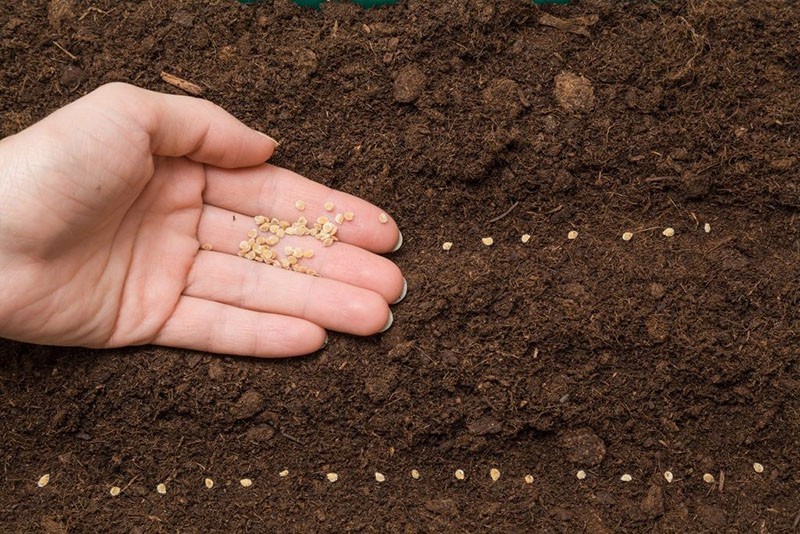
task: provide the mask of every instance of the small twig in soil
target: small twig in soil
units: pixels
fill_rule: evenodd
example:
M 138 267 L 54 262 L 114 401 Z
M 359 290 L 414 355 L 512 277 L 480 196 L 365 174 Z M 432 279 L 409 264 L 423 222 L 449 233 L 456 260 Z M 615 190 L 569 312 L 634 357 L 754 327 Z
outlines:
M 56 41 L 53 41 L 53 44 L 74 61 L 78 61 L 78 57 L 71 53 L 63 47 Z
M 498 216 L 488 221 L 490 224 L 498 221 L 505 217 L 509 214 L 519 205 L 519 201 L 515 201 L 511 206 L 511 207 L 504 212 Z
M 721 493 L 723 492 L 724 488 L 725 479 L 725 475 L 724 470 L 720 470 L 718 491 Z
M 796 529 L 800 523 L 800 511 L 798 511 L 797 515 L 796 515 L 792 525 L 792 529 Z
M 300 445 L 304 445 L 305 444 L 301 440 L 286 433 L 280 430 L 280 434 L 285 438 Z
M 200 86 L 194 83 L 169 73 L 161 71 L 160 76 L 164 82 L 173 86 L 185 92 L 194 96 L 202 96 L 204 89 Z

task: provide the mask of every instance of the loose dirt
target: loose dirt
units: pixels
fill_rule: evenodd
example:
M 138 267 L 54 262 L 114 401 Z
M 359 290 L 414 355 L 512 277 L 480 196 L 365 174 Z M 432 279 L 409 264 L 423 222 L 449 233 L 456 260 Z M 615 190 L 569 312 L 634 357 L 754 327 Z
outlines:
M 789 1 L 606 2 L 591 0 L 540 8 L 521 0 L 446 2 L 405 0 L 392 7 L 364 10 L 342 3 L 306 11 L 285 0 L 246 5 L 233 2 L 30 0 L 0 5 L 0 135 L 10 135 L 105 82 L 124 81 L 159 91 L 181 92 L 160 77 L 163 71 L 200 86 L 205 97 L 282 142 L 274 162 L 379 204 L 401 225 L 406 243 L 392 258 L 403 268 L 410 288 L 389 332 L 366 340 L 336 334 L 319 354 L 289 361 L 261 361 L 150 347 L 105 352 L 0 343 L 0 530 L 21 532 L 178 531 L 302 532 L 351 530 L 413 532 L 795 532 L 800 521 L 800 90 L 800 11 Z M 44 472 L 50 483 L 36 487 Z

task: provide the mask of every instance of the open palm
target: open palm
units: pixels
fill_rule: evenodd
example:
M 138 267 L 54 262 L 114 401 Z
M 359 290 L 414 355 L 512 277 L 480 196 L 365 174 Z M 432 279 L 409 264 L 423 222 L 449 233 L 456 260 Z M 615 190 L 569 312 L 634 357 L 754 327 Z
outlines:
M 0 304 L 0 336 L 48 344 L 106 347 L 151 343 L 244 355 L 283 356 L 310 353 L 324 344 L 326 328 L 362 335 L 378 332 L 392 322 L 388 304 L 403 296 L 405 283 L 399 268 L 376 253 L 392 251 L 401 239 L 395 223 L 380 224 L 378 208 L 358 198 L 331 189 L 264 162 L 276 147 L 273 140 L 250 129 L 210 102 L 149 92 L 122 84 L 112 84 L 99 89 L 0 144 L 0 261 L 5 299 Z M 252 216 L 261 214 L 288 220 L 297 219 L 296 200 L 304 201 L 308 217 L 326 214 L 322 205 L 333 202 L 337 211 L 356 213 L 354 220 L 340 227 L 338 244 L 326 247 L 311 237 L 292 237 L 280 243 L 315 250 L 308 262 L 321 276 L 315 277 L 245 260 L 237 256 L 238 244 L 255 225 Z M 200 250 L 200 243 L 212 244 L 212 251 Z

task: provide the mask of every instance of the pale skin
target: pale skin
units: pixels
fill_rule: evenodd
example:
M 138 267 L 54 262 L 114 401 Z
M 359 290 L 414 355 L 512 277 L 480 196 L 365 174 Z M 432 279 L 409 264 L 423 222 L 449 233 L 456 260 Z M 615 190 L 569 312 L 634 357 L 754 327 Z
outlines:
M 379 223 L 381 209 L 361 199 L 327 187 L 285 169 L 264 163 L 277 147 L 274 140 L 246 126 L 220 108 L 204 100 L 152 92 L 122 84 L 109 84 L 61 109 L 27 129 L 0 142 L 0 337 L 41 344 L 106 348 L 150 343 L 227 354 L 276 357 L 310 354 L 325 345 L 327 329 L 359 335 L 373 335 L 391 324 L 390 304 L 404 296 L 405 282 L 399 267 L 381 254 L 394 250 L 403 241 L 395 222 Z M 238 244 L 254 226 L 253 216 L 262 214 L 292 221 L 301 215 L 294 206 L 299 198 L 306 204 L 303 216 L 327 214 L 322 205 L 333 201 L 337 211 L 353 211 L 355 219 L 339 227 L 339 242 L 327 248 L 309 236 L 294 245 L 315 249 L 314 257 L 303 262 L 321 275 L 317 277 L 265 265 L 237 257 Z M 208 242 L 214 248 L 208 252 L 199 247 Z

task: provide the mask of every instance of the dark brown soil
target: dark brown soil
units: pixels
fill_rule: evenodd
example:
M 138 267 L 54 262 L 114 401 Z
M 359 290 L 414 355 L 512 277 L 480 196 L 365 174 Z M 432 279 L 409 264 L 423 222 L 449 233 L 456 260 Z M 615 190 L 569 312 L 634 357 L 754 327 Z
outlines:
M 407 275 L 410 290 L 389 333 L 365 340 L 334 334 L 324 352 L 293 361 L 259 361 L 148 347 L 103 352 L 0 344 L 0 531 L 93 532 L 101 531 L 338 532 L 345 530 L 420 532 L 793 532 L 800 519 L 800 11 L 789 1 L 606 2 L 595 0 L 538 8 L 523 0 L 403 1 L 393 7 L 365 10 L 342 4 L 306 11 L 285 0 L 245 6 L 232 0 L 143 2 L 100 0 L 3 1 L 0 16 L 0 135 L 9 135 L 105 82 L 117 80 L 174 93 L 158 76 L 164 70 L 204 86 L 206 97 L 283 141 L 276 163 L 380 204 L 400 222 L 406 245 L 394 257 Z M 563 18 L 596 15 L 567 29 L 539 23 L 544 13 Z M 492 466 L 503 472 L 496 484 L 487 475 Z M 335 485 L 324 480 L 327 471 L 340 473 Z M 49 486 L 35 486 L 43 473 L 51 474 Z M 167 481 L 168 494 L 155 493 L 156 483 Z M 124 488 L 116 499 L 108 494 L 112 484 Z M 490 234 L 496 243 L 489 249 L 479 239 Z M 453 478 L 455 468 L 466 470 L 466 481 Z M 677 232 L 670 240 L 660 233 L 669 225 Z M 255 481 L 247 490 L 237 482 L 245 476 Z

